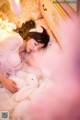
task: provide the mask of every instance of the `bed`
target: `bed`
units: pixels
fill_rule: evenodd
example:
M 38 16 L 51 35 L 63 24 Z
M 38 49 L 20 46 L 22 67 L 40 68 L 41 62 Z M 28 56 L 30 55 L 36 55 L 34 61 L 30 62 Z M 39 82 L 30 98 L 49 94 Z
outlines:
M 76 19 L 72 22 L 71 23 L 71 18 L 69 16 L 63 8 L 65 8 L 65 4 L 62 8 L 60 4 L 54 6 L 52 3 L 54 1 L 50 0 L 40 0 L 39 3 L 35 0 L 29 1 L 22 0 L 22 5 L 26 4 L 25 5 L 24 10 L 24 14 L 21 15 L 17 17 L 17 16 L 12 13 L 8 11 L 7 10 L 7 15 L 10 21 L 6 21 L 7 24 L 11 29 L 8 30 L 6 24 L 4 24 L 5 27 L 3 27 L 4 31 L 10 32 L 13 31 L 14 26 L 19 26 L 27 20 L 33 19 L 36 21 L 36 25 L 43 25 L 47 30 L 50 36 L 50 41 L 48 45 L 47 49 L 39 51 L 33 54 L 29 55 L 26 59 L 26 61 L 31 67 L 24 64 L 23 70 L 22 68 L 19 74 L 18 72 L 16 76 L 20 79 L 24 78 L 25 74 L 29 74 L 31 73 L 35 75 L 34 80 L 36 84 L 29 83 L 29 87 L 25 87 L 20 91 L 16 93 L 12 94 L 2 88 L 0 90 L 0 111 L 8 111 L 9 113 L 9 120 L 61 120 L 66 120 L 64 119 L 71 120 L 75 120 L 80 117 L 79 114 L 79 87 L 78 80 L 75 81 L 76 77 L 74 73 L 71 73 L 72 64 L 72 60 L 74 56 L 73 52 L 74 48 L 71 45 L 73 41 L 72 40 L 68 46 L 67 42 L 68 44 L 67 39 L 70 40 L 72 36 L 69 34 L 72 29 L 77 29 L 74 24 L 74 22 L 77 26 L 77 17 L 75 17 Z M 68 6 L 69 11 L 71 10 L 72 11 L 70 14 L 73 19 L 73 16 L 77 16 L 70 6 L 66 5 L 67 6 Z M 27 9 L 30 10 L 28 7 L 30 4 L 31 11 L 28 17 L 27 13 Z M 65 28 L 68 28 L 70 26 L 74 27 L 73 28 L 69 30 L 68 29 L 68 33 Z M 3 3 L 8 6 L 9 4 L 10 3 L 6 4 L 5 1 Z M 63 28 L 63 24 L 64 22 L 65 26 L 64 30 Z M 34 77 L 30 76 L 29 76 L 30 80 Z M 5 23 L 5 20 L 2 19 L 2 22 Z M 76 36 L 78 32 L 77 32 L 73 35 Z M 27 15 L 24 20 L 22 18 Z M 74 44 L 73 46 L 75 45 L 75 37 L 74 40 Z M 46 11 L 47 8 L 50 11 Z M 67 19 L 70 19 L 68 23 Z M 72 53 L 72 59 L 70 56 Z M 25 70 L 27 66 L 28 70 Z M 35 6 L 33 10 L 33 5 Z M 64 34 L 62 38 L 62 36 L 63 32 Z M 7 23 L 13 22 L 10 24 Z M 65 20 L 67 23 L 65 24 Z M 66 37 L 70 36 L 70 38 Z M 38 86 L 37 82 L 39 82 Z M 64 33 L 67 32 L 67 34 Z M 10 76 L 13 77 L 15 76 Z M 6 103 L 5 101 L 6 98 Z

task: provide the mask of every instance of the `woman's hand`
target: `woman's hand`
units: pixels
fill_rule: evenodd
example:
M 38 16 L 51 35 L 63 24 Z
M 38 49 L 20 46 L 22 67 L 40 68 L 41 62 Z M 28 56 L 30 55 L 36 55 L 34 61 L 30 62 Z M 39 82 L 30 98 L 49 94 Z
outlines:
M 11 80 L 7 78 L 3 79 L 2 82 L 3 86 L 11 92 L 13 93 L 18 91 L 18 89 L 15 81 L 13 80 Z

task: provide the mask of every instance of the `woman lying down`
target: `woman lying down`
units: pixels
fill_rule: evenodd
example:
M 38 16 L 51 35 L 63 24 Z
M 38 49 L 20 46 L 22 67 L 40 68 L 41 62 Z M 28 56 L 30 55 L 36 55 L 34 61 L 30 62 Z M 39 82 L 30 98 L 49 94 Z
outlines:
M 35 100 L 33 99 L 29 105 L 26 101 L 21 102 L 21 104 L 17 106 L 17 107 L 14 113 L 17 118 L 22 117 L 23 119 L 24 120 L 75 120 L 80 119 L 80 83 L 79 85 L 80 79 L 80 71 L 79 66 L 77 66 L 79 62 L 78 60 L 80 60 L 79 51 L 80 47 L 79 36 L 79 30 L 76 24 L 77 22 L 73 20 L 74 21 L 70 20 L 72 21 L 67 21 L 63 27 L 62 36 L 62 40 L 61 38 L 60 43 L 62 43 L 62 46 L 63 48 L 59 50 L 54 46 L 55 47 L 54 52 L 53 50 L 51 55 L 51 50 L 49 51 L 50 55 L 46 56 L 50 59 L 46 59 L 47 63 L 52 69 L 51 70 L 53 73 L 53 77 L 52 75 L 53 82 L 49 88 L 37 98 Z M 20 115 L 18 117 L 17 112 L 18 110 L 19 114 Z M 25 108 L 23 112 L 21 108 Z M 67 28 L 71 27 L 70 28 L 70 29 Z M 20 116 L 22 114 L 24 115 Z M 43 55 L 42 56 L 43 58 Z
M 17 91 L 15 94 L 17 95 L 13 96 L 13 98 L 14 101 L 11 105 L 11 98 L 10 101 L 7 101 L 7 105 L 6 107 L 9 107 L 15 105 L 16 107 L 12 115 L 13 116 L 13 120 L 19 120 L 17 119 L 26 120 L 75 120 L 79 119 L 80 101 L 79 96 L 80 98 L 80 91 L 79 93 L 80 88 L 79 81 L 79 76 L 80 76 L 77 71 L 78 70 L 76 64 L 77 64 L 76 59 L 78 56 L 75 57 L 76 53 L 76 47 L 76 43 L 78 43 L 77 39 L 78 35 L 77 29 L 75 26 L 75 25 L 71 20 L 68 24 L 64 27 L 68 29 L 63 29 L 64 37 L 62 33 L 62 37 L 63 37 L 62 41 L 63 49 L 60 50 L 55 48 L 52 54 L 50 54 L 50 59 L 47 61 L 49 65 L 52 69 L 51 69 L 53 73 L 52 79 L 53 77 L 53 83 L 46 91 L 41 94 L 36 98 L 34 97 L 36 94 L 37 93 L 33 94 L 31 91 L 32 94 L 28 94 L 32 96 L 27 97 L 25 98 L 29 98 L 27 100 L 23 98 L 23 92 L 21 92 L 17 94 Z M 34 89 L 33 91 L 35 91 L 35 88 L 37 86 L 35 86 L 30 90 Z M 16 76 L 21 75 L 19 71 Z M 32 97 L 33 98 L 31 102 L 30 99 L 30 98 Z M 4 107 L 6 103 L 4 99 Z M 18 100 L 20 104 L 16 104 Z M 27 91 L 28 91 L 25 87 L 24 89 Z M 68 30 L 69 26 L 71 28 Z M 30 85 L 31 85 L 31 83 L 27 83 Z M 19 100 L 18 98 L 20 98 L 20 102 Z M 34 85 L 37 85 L 37 81 L 36 84 Z M 9 104 L 11 106 L 8 106 L 8 105 Z M 53 67 L 52 65 L 53 62 Z M 27 75 L 22 75 L 25 76 Z M 29 77 L 30 78 L 31 74 Z M 36 77 L 35 80 L 36 82 Z M 33 81 L 32 79 L 31 82 Z M 76 29 L 76 33 L 75 31 Z M 63 51 L 64 49 L 64 53 Z M 23 76 L 19 76 L 21 77 Z M 21 98 L 20 96 L 21 94 Z M 22 97 L 23 99 L 21 99 Z M 1 98 L 0 100 L 1 102 Z M 7 108 L 6 110 L 8 110 Z M 4 109 L 5 111 L 5 108 Z
M 49 36 L 45 28 L 41 26 L 40 26 L 36 28 L 35 22 L 32 20 L 29 21 L 23 24 L 21 28 L 18 28 L 14 31 L 16 31 L 19 33 L 13 32 L 7 35 L 6 39 L 3 39 L 0 44 L 0 81 L 2 84 L 4 88 L 0 88 L 0 110 L 6 110 L 10 112 L 12 111 L 12 110 L 15 106 L 19 102 L 25 99 L 31 99 L 33 94 L 33 93 L 38 94 L 40 90 L 44 88 L 45 84 L 45 81 L 43 84 L 41 88 L 36 92 L 35 92 L 37 89 L 41 84 L 40 84 L 42 81 L 41 82 L 38 80 L 43 79 L 42 76 L 35 75 L 39 73 L 37 72 L 35 72 L 30 68 L 26 65 L 27 66 L 26 69 L 31 69 L 30 70 L 29 72 L 24 72 L 21 70 L 23 67 L 25 63 L 25 59 L 26 55 L 28 55 L 33 52 L 35 52 L 43 48 L 46 48 L 48 44 L 49 40 Z M 11 106 L 6 106 L 9 104 Z M 4 101 L 6 98 L 6 102 Z M 16 94 L 11 94 L 14 93 Z M 29 70 L 25 70 L 27 71 Z M 23 94 L 24 93 L 26 94 Z
M 15 92 L 19 90 L 19 88 L 17 86 L 16 82 L 14 80 L 10 80 L 8 77 L 13 74 L 15 74 L 16 71 L 20 70 L 23 65 L 23 64 L 25 61 L 25 55 L 22 54 L 26 52 L 28 54 L 29 54 L 33 52 L 37 51 L 43 48 L 46 48 L 48 44 L 49 40 L 49 36 L 45 28 L 41 26 L 38 28 L 37 29 L 35 23 L 33 20 L 29 21 L 25 23 L 23 23 L 22 27 L 17 29 L 16 31 L 19 33 L 13 32 L 11 34 L 7 35 L 6 39 L 2 40 L 0 44 L 0 81 L 5 88 L 12 92 Z M 33 28 L 35 29 L 30 29 Z M 23 57 L 24 55 L 24 59 Z

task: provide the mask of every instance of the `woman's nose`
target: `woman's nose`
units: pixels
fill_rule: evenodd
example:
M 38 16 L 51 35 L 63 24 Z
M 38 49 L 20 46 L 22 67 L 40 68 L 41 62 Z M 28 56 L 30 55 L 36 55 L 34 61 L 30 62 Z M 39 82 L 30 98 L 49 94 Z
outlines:
M 36 48 L 35 46 L 33 50 L 34 52 L 38 50 L 38 49 L 37 45 Z

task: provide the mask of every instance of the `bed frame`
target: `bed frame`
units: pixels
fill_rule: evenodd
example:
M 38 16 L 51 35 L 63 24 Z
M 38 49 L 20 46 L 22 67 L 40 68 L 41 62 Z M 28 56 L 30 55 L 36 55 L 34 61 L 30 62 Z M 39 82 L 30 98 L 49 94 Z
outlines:
M 47 23 L 53 34 L 56 39 L 56 40 L 61 47 L 59 40 L 60 38 L 61 25 L 62 27 L 63 22 L 66 22 L 66 20 L 71 19 L 75 16 L 77 15 L 75 10 L 73 10 L 73 9 L 70 5 L 65 3 L 66 4 L 61 4 L 60 1 L 63 2 L 65 1 L 61 0 L 57 1 L 55 0 L 40 0 L 40 10 L 42 14 L 43 17 Z

